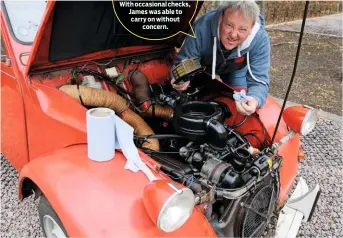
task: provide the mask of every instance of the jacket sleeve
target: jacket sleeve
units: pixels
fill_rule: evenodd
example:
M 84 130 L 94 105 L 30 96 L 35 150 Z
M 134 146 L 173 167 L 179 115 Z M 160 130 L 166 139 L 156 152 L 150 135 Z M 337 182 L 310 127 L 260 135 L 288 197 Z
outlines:
M 258 108 L 261 108 L 265 102 L 267 97 L 270 84 L 269 74 L 270 62 L 270 41 L 268 35 L 265 35 L 265 37 L 258 46 L 252 48 L 249 54 L 249 60 L 251 72 L 248 71 L 246 77 L 248 90 L 247 95 L 255 98 L 258 102 Z M 257 82 L 261 80 L 263 82 Z
M 195 23 L 193 28 L 196 38 L 194 38 L 190 36 L 186 36 L 186 37 L 177 55 L 175 60 L 174 65 L 178 64 L 181 61 L 187 58 L 201 58 L 201 47 L 202 37 L 201 32 L 198 26 L 199 25 Z M 194 33 L 190 30 L 189 34 L 193 34 Z

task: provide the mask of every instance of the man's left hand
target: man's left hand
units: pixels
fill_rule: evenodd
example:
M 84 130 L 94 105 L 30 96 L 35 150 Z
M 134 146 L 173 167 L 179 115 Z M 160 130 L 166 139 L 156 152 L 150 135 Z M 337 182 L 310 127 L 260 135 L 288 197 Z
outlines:
M 253 114 L 256 110 L 258 106 L 258 101 L 254 98 L 250 96 L 247 96 L 247 101 L 246 103 L 237 101 L 235 101 L 237 110 L 240 114 L 249 116 L 249 115 Z

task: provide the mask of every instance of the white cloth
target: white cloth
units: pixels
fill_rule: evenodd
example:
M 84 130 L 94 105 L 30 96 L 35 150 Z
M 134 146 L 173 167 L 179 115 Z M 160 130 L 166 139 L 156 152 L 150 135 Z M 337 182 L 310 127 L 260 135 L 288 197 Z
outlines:
M 133 141 L 134 129 L 127 123 L 117 116 L 115 115 L 115 149 L 121 149 L 123 153 L 127 160 L 125 167 L 125 169 L 128 169 L 134 172 L 143 171 L 150 181 L 156 180 L 155 176 L 147 165 L 143 162 L 138 153 L 138 150 L 135 145 Z

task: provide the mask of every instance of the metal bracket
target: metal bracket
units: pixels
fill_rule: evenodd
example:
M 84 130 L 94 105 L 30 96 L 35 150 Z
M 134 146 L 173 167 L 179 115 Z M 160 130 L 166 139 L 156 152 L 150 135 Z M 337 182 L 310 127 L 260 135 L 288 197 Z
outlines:
M 319 196 L 320 192 L 320 188 L 318 184 L 313 188 L 309 191 L 306 181 L 301 177 L 289 201 L 285 205 L 280 212 L 277 224 L 276 233 L 275 237 L 280 238 L 293 238 L 297 237 L 297 234 L 302 222 L 306 222 L 310 220 L 317 203 Z
M 320 188 L 318 184 L 315 187 L 305 194 L 301 196 L 294 199 L 289 200 L 287 204 L 286 205 L 291 208 L 303 213 L 303 221 L 305 222 L 309 221 L 313 212 L 315 206 L 319 197 L 320 192 Z

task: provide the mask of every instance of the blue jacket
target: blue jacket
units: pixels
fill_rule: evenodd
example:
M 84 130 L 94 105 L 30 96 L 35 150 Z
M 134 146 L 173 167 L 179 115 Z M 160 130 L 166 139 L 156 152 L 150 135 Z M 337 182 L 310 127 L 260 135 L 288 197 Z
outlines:
M 259 103 L 258 108 L 261 108 L 264 104 L 268 95 L 269 83 L 270 53 L 270 41 L 264 26 L 264 19 L 261 15 L 256 22 L 249 37 L 239 46 L 232 50 L 228 55 L 224 53 L 228 52 L 221 46 L 218 27 L 218 19 L 223 9 L 219 8 L 211 11 L 204 15 L 195 22 L 193 28 L 196 38 L 187 36 L 177 56 L 176 63 L 186 58 L 199 58 L 202 65 L 206 67 L 206 70 L 212 73 L 213 48 L 215 40 L 217 46 L 215 63 L 216 67 L 215 74 L 220 76 L 223 81 L 229 85 L 235 87 L 248 87 L 247 95 L 254 97 Z

